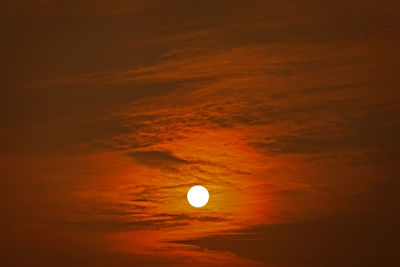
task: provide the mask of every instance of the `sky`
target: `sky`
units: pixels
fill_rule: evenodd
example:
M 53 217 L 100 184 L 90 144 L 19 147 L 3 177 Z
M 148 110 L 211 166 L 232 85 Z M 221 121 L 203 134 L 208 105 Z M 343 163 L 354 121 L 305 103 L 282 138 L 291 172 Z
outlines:
M 0 266 L 75 266 L 96 267 L 119 266 L 260 266 L 281 267 L 398 266 L 400 245 L 400 140 L 400 2 L 388 0 L 320 1 L 282 1 L 84 0 L 8 0 L 0 4 L 1 53 L 0 128 Z M 210 199 L 201 209 L 190 206 L 186 198 L 187 191 L 196 184 L 208 188 Z

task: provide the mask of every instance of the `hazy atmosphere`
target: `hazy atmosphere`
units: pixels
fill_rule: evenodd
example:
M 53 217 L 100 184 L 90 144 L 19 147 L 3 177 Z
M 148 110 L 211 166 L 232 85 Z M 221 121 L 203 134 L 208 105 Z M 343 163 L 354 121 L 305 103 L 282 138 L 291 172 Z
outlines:
M 54 266 L 101 267 L 156 266 L 268 266 L 273 267 L 400 266 L 400 140 L 400 1 L 379 0 L 331 1 L 264 1 L 58 0 L 7 0 L 0 4 L 2 40 L 0 44 L 2 56 L 0 102 L 0 223 L 1 227 L 0 266 Z M 189 205 L 186 194 L 193 185 L 201 185 L 208 189 L 210 199 L 204 207 L 196 208 Z

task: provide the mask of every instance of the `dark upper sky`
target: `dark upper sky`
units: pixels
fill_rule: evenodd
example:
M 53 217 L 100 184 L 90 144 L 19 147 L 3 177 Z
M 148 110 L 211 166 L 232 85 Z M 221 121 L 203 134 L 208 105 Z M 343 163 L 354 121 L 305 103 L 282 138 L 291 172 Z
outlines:
M 10 0 L 0 4 L 2 72 L 0 99 L 0 184 L 1 266 L 160 266 L 205 265 L 294 267 L 345 266 L 399 266 L 400 210 L 399 176 L 400 144 L 400 1 L 257 1 L 55 0 Z M 205 186 L 210 191 L 210 202 L 201 209 L 192 208 L 186 201 L 186 191 L 196 183 Z

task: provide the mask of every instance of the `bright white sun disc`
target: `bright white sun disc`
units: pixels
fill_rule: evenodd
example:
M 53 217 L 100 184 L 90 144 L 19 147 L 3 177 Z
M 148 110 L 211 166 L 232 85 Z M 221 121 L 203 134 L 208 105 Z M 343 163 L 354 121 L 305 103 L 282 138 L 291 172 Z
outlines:
M 202 186 L 198 185 L 191 187 L 188 192 L 187 195 L 188 202 L 194 207 L 198 207 L 197 208 L 205 206 L 208 202 L 209 198 L 209 194 L 206 188 Z

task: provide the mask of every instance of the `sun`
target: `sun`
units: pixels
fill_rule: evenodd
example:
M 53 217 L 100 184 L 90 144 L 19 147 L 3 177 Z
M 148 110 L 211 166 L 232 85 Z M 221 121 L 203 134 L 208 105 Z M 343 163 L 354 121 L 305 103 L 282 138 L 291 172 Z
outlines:
M 198 208 L 205 206 L 208 202 L 209 198 L 209 194 L 206 188 L 202 186 L 198 185 L 197 185 L 190 188 L 187 194 L 187 199 L 191 206 Z

